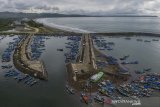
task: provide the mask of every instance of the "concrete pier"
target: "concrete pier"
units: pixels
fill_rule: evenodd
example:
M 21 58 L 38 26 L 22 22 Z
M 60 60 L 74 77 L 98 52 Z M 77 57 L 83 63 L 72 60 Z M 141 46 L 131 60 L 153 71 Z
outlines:
M 14 64 L 16 68 L 23 72 L 31 75 L 37 78 L 47 80 L 48 77 L 47 72 L 45 69 L 43 62 L 38 60 L 31 60 L 29 56 L 30 56 L 28 50 L 28 45 L 29 45 L 33 35 L 31 33 L 31 35 L 24 37 L 24 39 L 20 42 L 18 47 L 16 49 L 14 53 L 13 58 Z
M 95 57 L 93 47 L 93 42 L 91 37 L 90 34 L 83 34 L 81 41 L 81 44 L 79 54 L 78 59 L 76 63 L 71 63 L 67 65 L 67 66 L 71 68 L 72 74 L 71 72 L 72 76 L 72 79 L 75 81 L 79 80 L 85 77 L 88 78 L 91 74 L 95 73 L 94 72 L 97 68 L 95 61 Z
M 119 73 L 119 65 L 107 65 L 106 67 L 100 68 L 96 65 L 96 61 L 102 61 L 107 62 L 107 57 L 101 58 L 96 56 L 107 56 L 105 55 L 95 48 L 93 42 L 92 38 L 90 34 L 83 34 L 82 37 L 81 42 L 81 46 L 79 48 L 79 53 L 77 58 L 76 63 L 70 63 L 66 65 L 68 73 L 68 80 L 71 85 L 78 89 L 83 88 L 78 85 L 79 84 L 85 84 L 85 81 L 89 79 L 91 76 L 100 71 L 103 71 L 105 75 L 104 76 L 103 78 L 105 79 L 109 79 L 109 78 L 114 81 L 119 81 L 126 78 L 129 75 L 124 75 Z

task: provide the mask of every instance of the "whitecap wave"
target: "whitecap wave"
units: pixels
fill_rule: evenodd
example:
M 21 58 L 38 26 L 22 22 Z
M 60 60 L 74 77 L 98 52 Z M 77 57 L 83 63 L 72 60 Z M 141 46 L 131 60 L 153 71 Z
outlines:
M 48 26 L 53 27 L 67 31 L 69 31 L 79 33 L 95 33 L 87 30 L 86 30 L 78 28 L 75 28 L 67 26 L 56 24 L 52 22 L 53 23 L 48 22 L 47 19 L 36 19 L 37 22 L 42 23 Z

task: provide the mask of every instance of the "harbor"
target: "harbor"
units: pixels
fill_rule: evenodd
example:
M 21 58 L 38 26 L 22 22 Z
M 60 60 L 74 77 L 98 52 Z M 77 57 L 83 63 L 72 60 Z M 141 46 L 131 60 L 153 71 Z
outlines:
M 108 97 L 109 98 L 113 100 L 119 99 L 119 100 L 124 97 L 135 98 L 142 98 L 159 96 L 158 92 L 159 90 L 159 78 L 160 80 L 159 73 L 157 73 L 151 72 L 153 68 L 144 68 L 142 72 L 138 71 L 134 71 L 130 70 L 132 65 L 133 66 L 139 65 L 140 62 L 138 60 L 134 60 L 128 61 L 126 60 L 130 59 L 130 55 L 131 54 L 127 55 L 122 56 L 124 57 L 114 58 L 118 56 L 112 56 L 112 54 L 111 54 L 115 47 L 116 43 L 111 41 L 107 42 L 108 40 L 104 38 L 108 38 L 111 39 L 124 38 L 126 42 L 127 41 L 131 41 L 132 39 L 139 38 L 143 38 L 140 36 L 133 36 L 129 37 L 121 36 L 108 36 L 110 37 L 100 36 L 99 37 L 95 34 L 91 36 L 93 37 L 87 35 L 82 35 L 81 40 L 78 40 L 82 42 L 81 43 L 77 48 L 80 46 L 79 51 L 80 54 L 75 54 L 75 55 L 73 59 L 71 57 L 70 61 L 67 61 L 67 64 L 68 80 L 70 87 L 66 89 L 71 91 L 70 92 L 69 94 L 76 94 L 80 92 L 80 98 L 83 103 L 88 104 L 92 104 L 96 102 L 100 103 L 101 104 L 105 104 Z M 151 41 L 157 43 L 157 41 L 159 41 L 158 37 L 155 38 L 158 38 Z M 149 39 L 143 41 L 146 43 L 146 41 L 150 41 L 150 37 L 146 37 Z M 78 37 L 72 37 L 73 41 L 74 40 Z M 140 82 L 141 80 L 145 80 L 147 82 Z M 75 56 L 78 56 L 76 60 Z M 108 54 L 104 53 L 106 51 Z M 70 47 L 71 49 L 72 51 L 72 47 Z M 134 78 L 137 77 L 138 75 L 138 78 Z M 144 78 L 147 77 L 147 79 Z M 153 84 L 155 85 L 150 85 Z
M 0 0 L 0 85 L 0 107 L 137 107 L 160 107 L 160 0 L 82 0 L 78 1 L 74 0 L 33 0 Z
M 153 42 L 147 43 L 143 42 L 147 47 L 151 44 L 157 44 L 159 41 L 154 41 L 149 37 L 130 37 L 131 39 L 129 40 L 124 37 L 117 38 L 116 36 L 112 37 L 108 36 L 96 36 L 97 38 L 94 37 L 94 35 L 92 36 L 94 48 L 94 55 L 96 56 L 91 58 L 94 59 L 97 68 L 102 70 L 94 70 L 92 60 L 91 60 L 85 56 L 85 52 L 89 52 L 89 47 L 79 48 L 85 44 L 91 44 L 89 42 L 87 43 L 89 35 L 87 33 L 87 40 L 83 40 L 83 34 L 81 40 L 81 36 L 76 35 L 68 36 L 35 36 L 31 35 L 27 36 L 25 40 L 29 41 L 29 38 L 32 38 L 27 47 L 28 58 L 33 61 L 39 59 L 39 58 L 43 60 L 45 65 L 45 69 L 47 70 L 48 77 L 48 81 L 52 81 L 55 85 L 57 79 L 62 85 L 58 85 L 62 88 L 57 92 L 65 94 L 68 98 L 72 97 L 76 100 L 75 105 L 77 104 L 87 106 L 93 104 L 99 106 L 106 103 L 107 98 L 115 99 L 130 96 L 127 98 L 132 98 L 132 96 L 136 96 L 141 99 L 142 98 L 154 97 L 159 96 L 159 92 L 157 91 L 158 87 L 158 80 L 155 81 L 153 78 L 159 78 L 157 74 L 154 74 L 146 78 L 150 78 L 150 82 L 155 84 L 153 87 L 149 84 L 145 84 L 139 81 L 139 78 L 134 78 L 137 77 L 145 76 L 147 72 L 152 74 L 155 71 L 159 69 L 159 68 L 153 65 L 151 66 L 145 66 L 139 65 L 143 62 L 139 58 L 132 58 L 133 54 L 129 53 L 119 53 L 119 56 L 117 57 L 114 52 L 116 50 L 120 48 L 116 48 L 118 42 L 116 42 L 117 40 L 124 41 L 129 44 L 131 42 L 142 44 L 136 39 L 140 38 L 144 40 L 150 40 Z M 11 64 L 12 58 L 10 56 L 10 61 L 7 59 L 3 60 L 8 62 L 3 62 L 2 67 L 4 71 L 4 77 L 8 80 L 12 79 L 13 77 L 16 82 L 18 86 L 26 88 L 26 86 L 32 87 L 36 89 L 48 85 L 47 88 L 52 87 L 52 89 L 55 89 L 52 84 L 44 82 L 33 76 L 28 76 L 21 71 L 17 70 L 13 70 L 15 66 Z M 89 64 L 91 70 L 88 75 L 79 76 L 75 79 L 83 84 L 76 82 L 72 84 L 74 78 L 71 77 L 72 81 L 69 81 L 68 75 L 71 73 L 66 71 L 65 65 L 73 62 L 74 67 L 76 65 L 77 70 L 77 63 L 80 68 L 88 69 L 85 65 Z M 130 75 L 126 74 L 128 78 L 126 79 L 120 76 L 114 68 L 119 66 L 123 66 L 130 72 Z M 140 63 L 136 64 L 126 64 L 124 65 L 120 62 L 127 61 L 135 61 L 135 59 Z M 18 40 L 21 41 L 26 36 L 19 36 L 20 39 L 16 40 L 14 36 L 10 37 L 9 36 L 3 39 L 12 38 L 18 42 Z M 146 73 L 136 74 L 134 70 L 144 70 Z M 138 69 L 132 69 L 132 65 L 135 68 L 135 66 L 140 66 L 143 67 Z M 83 55 L 78 53 L 83 53 L 81 50 L 85 50 Z M 59 71 L 64 71 L 62 76 Z M 16 50 L 16 47 L 20 45 L 18 44 L 14 46 Z M 108 50 L 108 48 L 112 48 L 114 50 Z M 59 67 L 64 64 L 63 68 Z M 61 51 L 56 49 L 64 49 Z M 153 38 L 158 39 L 157 36 Z M 118 63 L 120 65 L 113 65 Z M 83 66 L 78 64 L 85 64 Z M 39 42 L 41 41 L 47 41 L 45 42 Z M 14 51 L 12 51 L 12 52 L 14 56 Z M 58 78 L 64 78 L 60 80 Z M 147 80 L 144 77 L 145 82 Z M 143 94 L 137 94 L 138 92 Z M 52 51 L 48 50 L 55 49 Z M 81 57 L 84 55 L 85 58 Z M 55 58 L 57 61 L 55 63 Z M 58 44 L 55 46 L 54 44 Z M 107 46 L 105 49 L 105 45 Z M 12 55 L 11 53 L 8 55 Z M 59 58 L 62 60 L 58 60 Z M 86 63 L 91 62 L 92 63 Z

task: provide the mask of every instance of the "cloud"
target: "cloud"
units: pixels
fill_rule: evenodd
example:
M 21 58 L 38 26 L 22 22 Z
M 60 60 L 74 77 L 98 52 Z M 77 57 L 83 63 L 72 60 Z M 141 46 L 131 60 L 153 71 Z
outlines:
M 103 14 L 101 15 L 110 14 L 160 14 L 160 0 L 0 0 L 0 10 L 3 11 L 7 11 L 26 12 L 56 12 L 70 14 Z

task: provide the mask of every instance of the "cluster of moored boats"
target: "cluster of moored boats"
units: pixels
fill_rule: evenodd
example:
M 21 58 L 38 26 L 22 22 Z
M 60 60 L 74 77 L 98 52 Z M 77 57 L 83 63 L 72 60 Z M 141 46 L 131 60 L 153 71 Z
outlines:
M 134 81 L 137 82 L 138 82 L 144 85 L 145 87 L 155 89 L 160 91 L 160 74 L 154 73 L 150 74 L 147 74 L 140 76 L 138 80 Z
M 118 92 L 122 95 L 126 97 L 134 97 L 132 96 L 141 97 L 150 97 L 151 96 L 153 91 L 151 91 L 153 90 L 149 88 L 144 86 L 139 83 L 131 82 L 133 83 L 129 83 L 121 85 L 117 88 Z
M 109 51 L 113 50 L 113 46 L 116 44 L 113 42 L 106 42 L 106 40 L 102 37 L 100 37 L 92 36 L 92 40 L 93 39 L 95 44 L 99 49 L 100 50 L 108 50 Z
M 15 40 L 13 42 L 9 42 L 8 46 L 4 51 L 2 55 L 2 62 L 10 62 L 11 61 L 11 57 L 12 53 L 17 46 L 19 42 L 22 38 L 20 35 L 18 38 L 14 38 L 13 40 Z
M 105 61 L 98 61 L 100 60 L 96 61 L 96 63 L 98 68 L 103 68 L 108 66 L 106 65 L 118 65 L 119 67 L 119 71 L 117 71 L 121 74 L 127 74 L 128 75 L 129 74 L 129 70 L 125 67 L 124 66 L 120 66 L 118 62 L 118 59 L 117 59 L 112 56 L 102 55 L 100 55 L 96 57 L 106 58 L 105 59 L 107 60 Z
M 27 85 L 30 86 L 36 85 L 38 82 L 38 80 L 32 77 L 27 74 L 20 73 L 19 71 L 14 69 L 12 69 L 8 70 L 6 73 L 5 71 L 4 77 L 8 78 L 11 77 L 13 77 L 16 81 L 17 79 L 18 84 L 20 82 L 22 82 Z
M 111 98 L 114 99 L 118 98 L 117 94 L 116 93 L 116 88 L 114 84 L 110 81 L 108 80 L 106 80 L 101 82 L 97 85 L 100 87 L 98 90 L 100 94 Z
M 100 58 L 104 58 L 106 61 L 97 60 L 96 63 L 97 67 L 99 68 L 103 68 L 108 66 L 109 65 L 118 65 L 118 60 L 112 56 L 102 55 L 98 55 L 95 57 Z
M 129 55 L 126 55 L 124 56 L 118 59 L 120 59 L 121 62 L 122 60 L 121 64 L 126 64 L 124 65 L 129 64 L 138 64 L 140 62 L 136 61 L 126 61 L 129 57 Z
M 159 41 L 159 39 L 146 40 L 144 40 L 140 38 L 136 39 L 137 41 L 142 42 L 142 41 L 147 42 L 155 41 Z M 130 40 L 131 40 L 131 37 L 126 37 L 123 39 Z
M 92 93 L 86 92 L 85 91 L 80 93 L 80 100 L 84 103 L 88 104 L 93 102 L 104 103 L 108 97 L 112 99 L 116 99 L 118 100 L 122 98 L 122 97 L 139 98 L 145 97 L 149 97 L 153 96 L 153 90 L 160 90 L 160 74 L 148 74 L 141 76 L 137 79 L 128 83 L 124 83 L 119 85 L 116 85 L 109 80 L 103 80 L 100 78 L 104 75 L 102 74 L 104 73 L 100 72 L 90 77 L 90 79 L 86 81 L 88 87 L 84 86 L 90 90 L 89 88 L 93 88 L 92 87 L 93 84 L 97 84 L 99 88 L 96 93 Z M 66 84 L 66 89 L 69 94 L 75 94 L 75 90 L 69 86 L 67 85 Z
M 40 58 L 41 55 L 45 49 L 44 46 L 45 48 L 45 40 L 44 42 L 45 37 L 43 36 L 35 36 L 32 41 L 31 48 L 31 58 L 32 60 L 36 60 Z
M 22 36 L 17 36 L 19 37 L 13 38 L 13 42 L 9 42 L 8 45 L 8 46 L 4 51 L 2 55 L 2 59 L 3 65 L 1 65 L 1 68 L 5 70 L 6 71 L 4 75 L 4 77 L 8 78 L 11 77 L 12 77 L 16 80 L 18 81 L 16 82 L 23 82 L 28 85 L 31 86 L 32 86 L 38 83 L 38 80 L 33 77 L 29 76 L 28 74 L 24 74 L 19 71 L 15 69 L 14 70 L 12 64 L 9 63 L 11 60 L 13 52 L 17 47 L 19 43 L 23 38 Z M 36 42 L 37 43 L 39 39 L 40 40 L 43 38 L 39 37 L 38 36 L 38 40 L 37 39 L 35 40 Z M 35 44 L 40 46 L 38 46 L 38 47 L 42 46 L 40 44 Z
M 79 36 L 70 36 L 66 39 L 70 41 L 69 42 L 64 44 L 68 45 L 65 47 L 71 50 L 69 52 L 64 54 L 65 56 L 65 61 L 66 63 L 71 62 L 76 60 L 79 50 L 79 48 L 81 37 Z

